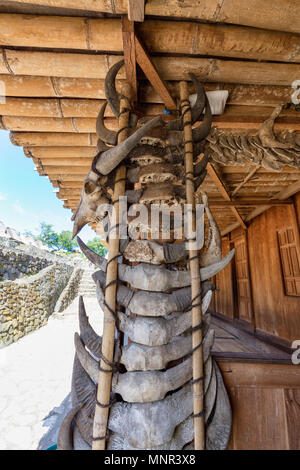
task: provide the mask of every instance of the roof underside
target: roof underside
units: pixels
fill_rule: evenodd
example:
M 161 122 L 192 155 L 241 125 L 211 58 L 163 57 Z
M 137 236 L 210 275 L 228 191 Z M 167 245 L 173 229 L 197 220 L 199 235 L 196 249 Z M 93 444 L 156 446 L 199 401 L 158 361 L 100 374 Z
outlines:
M 121 15 L 127 12 L 127 1 L 59 0 L 32 0 L 28 2 L 2 1 L 0 7 L 0 84 L 6 96 L 6 102 L 0 105 L 1 127 L 11 131 L 11 139 L 14 144 L 23 146 L 26 156 L 33 158 L 38 172 L 49 177 L 65 207 L 75 210 L 79 200 L 82 184 L 96 151 L 95 120 L 104 99 L 104 79 L 110 66 L 123 56 L 123 47 Z M 292 82 L 300 78 L 300 4 L 295 0 L 286 0 L 283 8 L 280 0 L 218 1 L 175 1 L 149 0 L 146 4 L 144 23 L 136 23 L 136 30 L 174 99 L 178 98 L 178 81 L 188 79 L 188 71 L 194 72 L 208 90 L 229 89 L 229 98 L 223 115 L 214 117 L 214 124 L 226 132 L 255 131 L 271 113 L 274 106 L 291 102 Z M 203 186 L 213 204 L 212 209 L 223 233 L 238 221 L 237 214 L 232 208 L 236 206 L 239 216 L 246 222 L 272 199 L 279 203 L 299 191 L 300 169 L 286 167 L 280 173 L 261 168 L 253 172 L 254 166 L 245 160 L 245 166 L 224 166 L 213 162 L 214 176 L 208 175 Z M 140 110 L 146 115 L 155 115 L 162 112 L 165 105 L 138 68 L 138 87 Z M 300 113 L 293 107 L 283 111 L 277 120 L 275 129 L 300 130 Z M 108 128 L 117 129 L 117 122 L 108 109 L 105 122 Z M 122 69 L 118 76 L 120 81 L 126 77 Z M 224 189 L 229 198 L 225 206 Z

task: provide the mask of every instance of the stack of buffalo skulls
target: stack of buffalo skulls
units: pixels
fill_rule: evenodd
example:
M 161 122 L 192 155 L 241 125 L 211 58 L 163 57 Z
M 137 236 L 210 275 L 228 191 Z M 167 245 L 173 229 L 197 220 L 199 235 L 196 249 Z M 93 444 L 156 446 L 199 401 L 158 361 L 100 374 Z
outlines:
M 188 246 L 185 239 L 174 241 L 174 221 L 171 216 L 171 231 L 168 239 L 153 238 L 147 221 L 139 225 L 139 231 L 130 230 L 130 217 L 128 235 L 120 241 L 115 319 L 118 332 L 116 336 L 109 416 L 107 425 L 106 448 L 112 450 L 181 450 L 194 448 L 192 336 L 191 281 Z M 85 180 L 80 202 L 74 217 L 74 237 L 86 223 L 110 225 L 100 208 L 112 201 L 115 170 L 121 163 L 127 165 L 126 191 L 128 211 L 140 203 L 148 207 L 162 203 L 164 207 L 181 207 L 186 201 L 184 158 L 183 115 L 166 123 L 159 116 L 148 120 L 139 120 L 131 111 L 128 126 L 128 137 L 120 144 L 117 133 L 107 129 L 104 124 L 105 103 L 100 111 L 97 121 L 98 153 Z M 191 110 L 191 120 L 193 124 L 204 114 L 201 125 L 192 130 L 194 161 L 194 177 L 195 197 L 206 213 L 196 224 L 205 221 L 204 242 L 199 253 L 203 323 L 203 370 L 205 449 L 226 449 L 231 429 L 231 408 L 220 371 L 211 354 L 215 331 L 210 327 L 209 306 L 214 286 L 210 279 L 223 269 L 232 259 L 234 251 L 222 258 L 220 232 L 208 205 L 207 196 L 199 189 L 205 177 L 208 158 L 206 138 L 210 131 L 212 120 L 211 108 L 204 90 L 196 78 L 191 75 L 198 96 Z M 89 323 L 81 297 L 79 307 L 80 332 L 75 334 L 75 355 L 72 382 L 72 409 L 65 418 L 59 431 L 58 444 L 59 449 L 92 449 L 93 429 L 99 373 L 99 362 L 102 357 L 102 338 L 96 334 Z M 104 310 L 107 261 L 89 249 L 78 237 L 81 250 L 99 269 L 94 275 L 100 305 Z M 120 115 L 120 96 L 115 89 L 115 77 L 123 62 L 113 65 L 108 73 L 105 85 L 107 101 L 116 117 Z

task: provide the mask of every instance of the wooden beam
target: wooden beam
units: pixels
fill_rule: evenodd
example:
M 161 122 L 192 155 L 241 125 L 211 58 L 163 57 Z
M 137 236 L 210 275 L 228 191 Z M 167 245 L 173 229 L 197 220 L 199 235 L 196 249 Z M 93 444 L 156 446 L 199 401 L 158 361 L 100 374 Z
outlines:
M 298 192 L 300 191 L 300 177 L 299 179 L 284 189 L 274 196 L 274 199 L 280 200 L 284 200 L 292 196 Z M 256 207 L 245 219 L 246 223 L 250 221 L 267 210 L 272 207 L 270 204 L 266 204 L 259 207 Z M 238 228 L 239 224 L 235 223 L 228 226 L 221 232 L 222 236 L 226 235 L 227 234 L 237 228 Z M 270 201 L 271 202 L 272 198 Z
M 144 21 L 145 9 L 145 0 L 128 0 L 128 19 L 131 21 L 142 22 Z
M 207 166 L 207 170 L 209 175 L 212 179 L 217 187 L 220 193 L 225 200 L 231 202 L 231 199 L 223 183 L 217 174 L 212 164 L 208 163 Z M 230 207 L 231 210 L 235 217 L 238 221 L 239 225 L 241 225 L 244 230 L 248 229 L 245 223 L 239 213 L 236 207 Z
M 177 108 L 176 104 L 173 99 L 168 90 L 165 83 L 161 78 L 148 54 L 142 45 L 138 37 L 135 35 L 136 54 L 137 60 L 139 65 L 149 80 L 155 90 L 159 95 L 162 99 L 165 104 L 166 108 L 170 110 L 176 110 Z
M 136 69 L 136 60 L 135 39 L 135 35 L 134 22 L 129 20 L 126 16 L 122 16 L 122 36 L 123 40 L 124 60 L 125 64 L 126 76 L 128 82 L 131 86 L 133 93 L 133 102 L 137 101 L 138 86 L 137 82 Z
M 235 196 L 240 189 L 251 179 L 261 166 L 260 165 L 256 165 L 246 176 L 240 184 L 232 191 L 231 196 L 231 197 Z

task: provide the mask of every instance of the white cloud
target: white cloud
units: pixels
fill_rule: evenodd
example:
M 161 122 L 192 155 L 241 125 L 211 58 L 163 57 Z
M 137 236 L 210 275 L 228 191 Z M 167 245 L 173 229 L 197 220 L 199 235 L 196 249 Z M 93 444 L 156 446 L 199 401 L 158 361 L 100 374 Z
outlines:
M 7 200 L 7 195 L 3 193 L 0 193 L 0 201 L 4 201 Z

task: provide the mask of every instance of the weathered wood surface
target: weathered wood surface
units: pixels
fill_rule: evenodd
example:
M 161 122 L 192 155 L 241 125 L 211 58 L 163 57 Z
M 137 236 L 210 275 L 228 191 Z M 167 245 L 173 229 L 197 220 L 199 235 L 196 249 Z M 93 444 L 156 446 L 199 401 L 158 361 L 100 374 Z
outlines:
M 285 282 L 283 273 L 288 269 L 295 270 L 295 281 L 291 272 L 291 283 L 297 282 L 297 271 L 299 276 L 300 245 L 299 240 L 299 223 L 297 219 L 294 206 L 290 205 L 286 209 L 279 207 L 270 208 L 253 220 L 248 229 L 247 236 L 248 240 L 250 277 L 253 294 L 253 312 L 254 316 L 252 326 L 255 326 L 258 332 L 264 332 L 284 340 L 289 344 L 300 335 L 300 323 L 299 319 L 300 297 L 295 295 L 287 295 Z M 215 310 L 231 318 L 233 317 L 236 307 L 233 300 L 234 292 L 233 288 L 232 265 L 216 276 L 217 290 L 214 295 L 216 300 Z M 287 254 L 286 262 L 290 262 L 292 267 L 283 266 L 280 254 L 279 236 L 282 230 L 290 230 L 289 238 L 292 252 Z M 286 187 L 284 191 L 285 196 L 290 195 L 290 186 L 299 191 L 299 180 L 295 184 Z M 258 214 L 261 207 L 257 207 L 254 212 Z M 296 288 L 295 284 L 291 284 L 290 289 Z M 239 316 L 239 310 L 236 315 Z
M 240 24 L 258 28 L 265 28 L 273 30 L 290 31 L 298 33 L 300 26 L 299 19 L 299 3 L 295 0 L 286 0 L 283 8 L 281 0 L 265 0 L 263 3 L 258 0 L 251 0 L 244 4 L 237 0 L 226 1 L 221 4 L 218 0 L 205 0 L 200 3 L 194 0 L 182 5 L 182 1 L 174 0 L 169 0 L 163 3 L 159 0 L 147 0 L 145 7 L 145 15 L 195 19 L 213 22 L 227 22 L 233 24 Z M 65 8 L 115 14 L 123 14 L 127 13 L 127 0 L 114 0 L 114 2 L 109 2 L 105 0 L 98 0 L 96 4 L 94 0 L 19 0 L 18 3 L 59 8 Z
M 188 72 L 193 72 L 200 80 L 213 82 L 249 84 L 256 85 L 271 85 L 290 86 L 293 81 L 299 79 L 299 65 L 290 63 L 253 62 L 248 61 L 213 59 L 189 57 L 158 57 L 152 56 L 153 62 L 163 80 L 180 80 L 184 78 L 188 80 Z M 103 54 L 84 54 L 65 52 L 32 51 L 4 48 L 0 57 L 0 74 L 6 74 L 54 77 L 89 78 L 104 79 L 109 68 L 121 59 L 121 55 Z M 120 71 L 120 80 L 125 78 L 124 72 Z
M 293 196 L 300 191 L 300 179 L 296 178 L 296 181 L 284 188 L 279 192 L 275 193 L 272 197 L 283 200 L 289 197 Z M 261 206 L 254 209 L 247 215 L 246 220 L 248 222 L 255 218 L 269 209 L 272 206 L 266 205 L 265 206 Z M 239 226 L 235 223 L 228 226 L 222 230 L 222 235 L 225 235 L 237 228 Z
M 299 366 L 284 364 L 275 364 L 245 363 L 233 361 L 229 362 L 219 362 L 225 384 L 229 393 L 233 414 L 233 426 L 229 449 L 248 450 L 294 450 L 299 449 L 300 444 L 299 435 L 300 403 L 300 379 Z
M 106 404 L 110 403 L 111 386 L 112 374 L 104 371 L 111 370 L 106 361 L 113 362 L 114 356 L 115 319 L 111 312 L 116 310 L 117 301 L 116 297 L 117 287 L 116 285 L 118 265 L 118 259 L 116 256 L 119 252 L 119 239 L 116 235 L 109 240 L 109 247 L 108 260 L 109 264 L 106 275 L 106 280 L 105 301 L 102 345 L 101 350 L 105 360 L 101 359 L 98 383 L 97 396 L 98 403 Z M 93 443 L 92 450 L 104 450 L 106 443 L 106 436 L 109 411 L 109 407 L 96 405 L 93 427 Z M 123 142 L 127 136 L 127 129 L 130 113 L 130 104 L 131 92 L 130 85 L 125 85 L 123 89 L 123 95 L 120 106 L 119 128 L 122 129 L 118 138 L 118 143 Z M 119 197 L 124 195 L 126 176 L 126 166 L 120 165 L 115 174 L 115 180 L 113 200 L 115 202 L 116 218 L 116 225 L 119 221 Z
M 148 20 L 138 25 L 138 33 L 143 37 L 143 41 L 150 54 L 163 53 L 216 56 L 263 60 L 273 60 L 285 62 L 299 62 L 298 38 L 297 34 L 274 31 L 257 30 L 241 26 L 227 25 L 201 24 L 185 21 L 177 22 L 171 21 Z M 58 49 L 67 44 L 69 49 L 121 52 L 123 49 L 121 21 L 117 18 L 100 18 L 96 19 L 69 17 L 53 17 L 49 16 L 0 14 L 0 43 L 8 46 L 50 48 Z
M 105 99 L 104 86 L 104 80 L 96 78 L 82 78 L 54 77 L 27 75 L 9 75 L 1 74 L 0 79 L 5 89 L 5 93 L 7 97 L 37 97 L 41 98 L 54 97 L 58 97 L 96 99 Z M 292 90 L 290 84 L 286 86 L 272 86 L 225 83 L 203 83 L 206 91 L 227 89 L 229 93 L 227 104 L 245 105 L 254 106 L 275 106 L 281 103 L 290 101 Z M 144 80 L 140 80 L 139 87 L 139 102 L 161 103 L 162 99 L 149 83 Z M 178 96 L 178 83 L 174 82 L 167 82 L 167 86 L 173 97 Z M 123 80 L 116 80 L 117 89 L 120 91 Z M 190 81 L 189 84 L 189 91 L 191 94 L 195 91 Z

